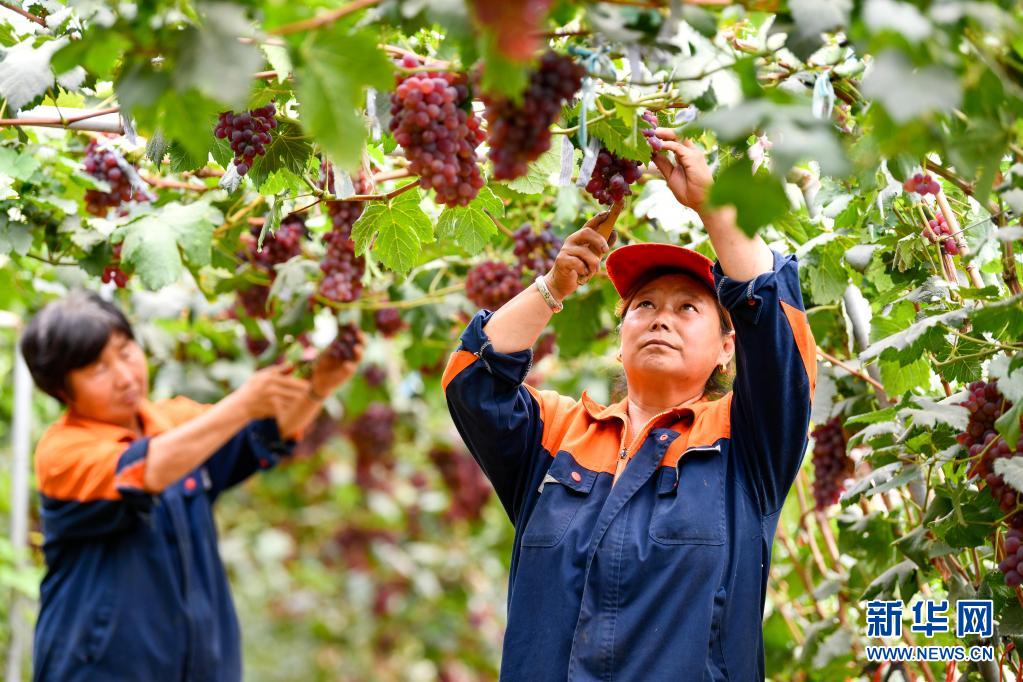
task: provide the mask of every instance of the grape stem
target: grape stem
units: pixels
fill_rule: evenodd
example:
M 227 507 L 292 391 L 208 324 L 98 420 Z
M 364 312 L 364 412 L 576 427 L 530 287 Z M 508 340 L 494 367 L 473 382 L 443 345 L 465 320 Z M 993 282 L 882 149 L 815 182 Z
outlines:
M 323 27 L 335 22 L 352 13 L 377 4 L 380 0 L 354 0 L 354 1 L 336 9 L 316 15 L 308 19 L 276 27 L 268 31 L 269 34 L 281 36 Z
M 314 295 L 313 299 L 324 305 L 339 311 L 350 310 L 378 310 L 386 308 L 397 308 L 402 309 L 413 308 L 438 302 L 446 296 L 457 292 L 464 291 L 464 284 L 460 283 L 437 290 L 431 294 L 424 295 L 417 298 L 397 301 L 386 300 L 380 301 L 358 301 L 347 303 L 338 303 L 319 294 Z
M 868 383 L 881 392 L 885 392 L 884 386 L 879 382 L 873 378 L 856 369 L 839 359 L 818 348 L 817 351 L 819 356 L 831 363 L 841 368 L 856 377 Z
M 1 6 L 19 15 L 44 27 L 46 27 L 45 20 L 15 5 L 5 1 L 0 1 L 0 6 Z

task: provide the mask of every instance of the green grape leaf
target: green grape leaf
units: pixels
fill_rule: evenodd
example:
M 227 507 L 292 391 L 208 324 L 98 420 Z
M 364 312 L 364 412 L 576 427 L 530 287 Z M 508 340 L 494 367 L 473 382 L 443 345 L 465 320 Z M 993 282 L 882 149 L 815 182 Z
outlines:
M 645 163 L 650 160 L 652 154 L 651 149 L 645 137 L 640 133 L 638 123 L 628 123 L 622 119 L 622 109 L 618 108 L 615 115 L 589 123 L 587 129 L 589 134 L 598 139 L 610 151 L 620 157 Z M 636 108 L 630 108 L 632 121 L 636 120 L 638 116 Z M 608 101 L 608 108 L 614 108 L 614 104 Z
M 282 169 L 286 170 L 300 177 L 303 172 L 307 159 L 312 155 L 312 148 L 308 140 L 302 133 L 299 127 L 287 121 L 281 121 L 273 132 L 270 143 L 266 145 L 265 155 L 256 157 L 247 175 L 257 187 L 261 186 L 272 174 Z
M 504 203 L 487 187 L 483 187 L 478 196 L 465 207 L 445 207 L 438 220 L 437 225 L 438 238 L 445 240 L 451 239 L 468 253 L 474 255 L 482 251 L 497 231 L 494 221 L 488 214 L 501 217 L 504 213 Z
M 763 227 L 775 220 L 780 218 L 790 211 L 790 205 L 782 182 L 762 167 L 755 175 L 752 171 L 752 164 L 748 157 L 744 156 L 720 172 L 711 189 L 709 200 L 711 206 L 735 205 L 737 214 L 736 219 L 739 226 L 747 235 L 753 236 Z
M 371 250 L 390 269 L 401 274 L 407 274 L 418 260 L 424 244 L 434 241 L 432 221 L 419 205 L 422 198 L 420 191 L 416 189 L 401 194 L 387 201 L 371 202 L 353 226 L 352 236 L 359 254 L 365 254 Z
M 350 32 L 339 27 L 312 32 L 300 48 L 303 62 L 296 72 L 298 97 L 301 103 L 303 124 L 335 163 L 349 171 L 359 167 L 365 134 L 365 123 L 357 110 L 363 106 L 366 86 L 385 90 L 392 85 L 393 66 L 377 45 L 378 37 L 370 31 Z
M 561 164 L 560 144 L 552 146 L 537 159 L 529 165 L 526 175 L 515 179 L 507 183 L 510 188 L 520 193 L 529 195 L 542 193 L 550 184 L 550 175 L 559 173 Z
M 40 162 L 34 155 L 26 153 L 20 154 L 12 148 L 0 147 L 0 173 L 11 177 L 15 179 L 25 181 L 29 180 L 32 176 L 40 167 Z
M 173 202 L 154 208 L 145 207 L 141 216 L 117 229 L 115 237 L 119 235 L 123 244 L 121 258 L 127 265 L 131 266 L 147 288 L 155 290 L 176 282 L 183 274 L 185 260 L 194 268 L 209 264 L 213 229 L 223 221 L 222 213 L 204 199 L 187 205 Z

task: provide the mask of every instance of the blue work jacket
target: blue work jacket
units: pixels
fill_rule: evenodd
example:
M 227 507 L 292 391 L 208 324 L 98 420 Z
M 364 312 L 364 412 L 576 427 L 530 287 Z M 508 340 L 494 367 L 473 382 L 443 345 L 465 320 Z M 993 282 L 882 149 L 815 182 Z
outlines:
M 34 680 L 41 682 L 201 682 L 236 682 L 242 679 L 239 629 L 226 575 L 218 551 L 213 506 L 219 494 L 258 470 L 270 467 L 291 450 L 294 441 L 282 441 L 274 419 L 252 421 L 199 467 L 157 495 L 146 493 L 141 487 L 150 438 L 189 419 L 208 407 L 182 397 L 156 403 L 144 402 L 140 410 L 145 436 L 140 438 L 128 429 L 65 414 L 44 435 L 36 449 L 36 470 L 40 491 L 47 571 L 42 583 L 34 646 Z
M 715 263 L 714 273 L 718 298 L 731 315 L 736 333 L 736 375 L 732 392 L 717 400 L 704 400 L 657 415 L 630 444 L 625 442 L 626 400 L 604 408 L 584 393 L 579 401 L 524 384 L 533 352 L 495 353 L 484 330 L 491 313 L 484 309 L 471 320 L 447 366 L 443 383 L 449 410 L 462 437 L 492 483 L 515 529 L 500 680 L 519 682 L 611 681 L 746 682 L 765 679 L 762 619 L 774 535 L 781 507 L 798 471 L 807 443 L 810 408 L 816 377 L 815 347 L 802 302 L 796 258 L 775 253 L 773 269 L 748 282 L 729 280 Z M 615 482 L 620 458 L 628 462 Z

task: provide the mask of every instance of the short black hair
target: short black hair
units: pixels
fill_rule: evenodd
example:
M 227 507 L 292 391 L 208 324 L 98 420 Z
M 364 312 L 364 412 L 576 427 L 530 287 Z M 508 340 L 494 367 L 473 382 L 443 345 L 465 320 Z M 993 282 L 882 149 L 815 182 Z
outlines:
M 67 380 L 70 372 L 96 362 L 113 333 L 120 333 L 134 341 L 135 336 L 130 324 L 121 310 L 92 291 L 74 290 L 63 298 L 49 303 L 33 316 L 23 332 L 20 344 L 21 352 L 36 384 L 39 388 L 62 403 L 66 402 L 64 396 L 70 394 Z

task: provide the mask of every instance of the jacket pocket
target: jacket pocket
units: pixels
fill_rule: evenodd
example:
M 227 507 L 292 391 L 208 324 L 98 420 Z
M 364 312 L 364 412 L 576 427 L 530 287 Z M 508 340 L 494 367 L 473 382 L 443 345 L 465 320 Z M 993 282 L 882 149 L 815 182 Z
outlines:
M 710 655 L 708 662 L 707 679 L 711 682 L 728 682 L 729 678 L 726 660 L 723 652 L 722 641 L 721 622 L 727 597 L 726 587 L 720 587 L 715 595 L 714 600 L 714 607 L 711 630 Z
M 521 542 L 522 546 L 537 547 L 553 547 L 560 542 L 576 514 L 585 502 L 594 484 L 597 473 L 578 465 L 570 453 L 560 450 L 554 458 L 550 467 L 539 488 L 539 499 L 526 523 Z
M 661 469 L 657 483 L 657 493 L 650 523 L 649 535 L 654 541 L 664 544 L 688 544 L 723 545 L 725 540 L 725 522 L 723 462 L 719 445 L 709 447 L 693 448 L 682 454 L 675 468 L 665 467 Z
M 107 651 L 116 623 L 116 613 L 113 590 L 104 590 L 100 599 L 95 605 L 95 609 L 88 619 L 88 624 L 83 630 L 82 634 L 77 643 L 76 656 L 82 663 L 93 663 L 101 659 Z

